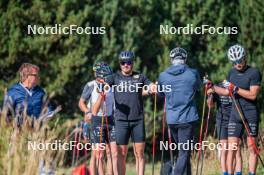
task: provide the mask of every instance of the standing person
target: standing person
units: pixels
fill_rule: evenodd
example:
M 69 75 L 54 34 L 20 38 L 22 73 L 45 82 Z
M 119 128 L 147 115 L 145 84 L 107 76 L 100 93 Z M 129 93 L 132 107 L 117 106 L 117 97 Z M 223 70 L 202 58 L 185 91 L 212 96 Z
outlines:
M 219 152 L 221 168 L 223 175 L 228 175 L 227 168 L 227 163 L 228 143 L 228 125 L 230 117 L 231 109 L 232 105 L 232 101 L 231 97 L 216 94 L 212 94 L 214 98 L 208 98 L 207 100 L 208 106 L 213 107 L 214 103 L 215 102 L 217 106 L 216 121 L 216 125 L 218 137 L 219 142 L 221 146 L 219 150 L 218 149 Z M 234 175 L 242 175 L 242 159 L 240 145 L 236 154 L 235 161 L 235 168 L 236 174 Z M 222 82 L 217 85 L 220 87 L 224 88 L 225 84 L 226 83 Z
M 128 148 L 127 146 L 130 138 L 131 137 L 133 143 L 134 153 L 136 160 L 136 170 L 138 175 L 144 175 L 145 163 L 144 155 L 145 143 L 145 129 L 144 114 L 143 101 L 142 94 L 147 95 L 147 91 L 143 91 L 143 86 L 149 85 L 150 89 L 155 89 L 155 85 L 152 84 L 143 74 L 133 71 L 134 53 L 130 51 L 122 51 L 119 56 L 119 62 L 121 71 L 117 71 L 112 78 L 107 80 L 107 83 L 114 88 L 115 108 L 115 115 L 116 137 L 116 141 L 119 147 L 119 171 L 121 175 L 125 175 L 126 171 L 126 160 Z M 151 90 L 148 92 L 152 92 Z
M 187 52 L 182 48 L 178 47 L 171 50 L 170 55 L 170 59 L 172 65 L 159 75 L 158 82 L 159 86 L 171 86 L 171 91 L 167 91 L 160 94 L 165 95 L 166 103 L 166 117 L 167 123 L 171 131 L 172 136 L 178 145 L 189 142 L 190 144 L 194 135 L 193 131 L 194 131 L 195 124 L 199 117 L 198 116 L 196 105 L 194 99 L 196 92 L 200 89 L 201 85 L 201 81 L 200 76 L 197 70 L 191 68 L 186 64 L 187 56 Z M 190 157 L 191 150 L 187 150 L 180 147 L 178 157 L 175 168 L 173 174 L 176 175 L 181 175 L 185 173 L 189 175 L 191 174 L 191 170 Z
M 26 115 L 33 118 L 33 119 L 37 119 L 39 118 L 42 111 L 43 103 L 43 99 L 45 95 L 45 91 L 38 85 L 39 83 L 39 72 L 40 70 L 38 66 L 33 64 L 27 63 L 23 63 L 20 67 L 18 73 L 19 71 L 19 75 L 20 81 L 9 88 L 7 92 L 7 96 L 5 97 L 4 104 L 9 110 L 9 112 L 13 111 L 15 116 L 16 122 L 16 123 L 19 127 L 22 123 L 22 118 L 24 110 L 26 110 Z M 51 107 L 49 104 L 49 111 L 51 111 Z M 11 118 L 6 119 L 10 121 Z
M 251 138 L 255 143 L 257 138 L 258 133 L 259 121 L 259 115 L 257 107 L 257 96 L 260 90 L 261 81 L 262 77 L 260 72 L 257 69 L 247 65 L 245 49 L 240 45 L 235 45 L 230 47 L 227 54 L 229 59 L 232 63 L 233 67 L 230 71 L 227 77 L 227 81 L 225 84 L 227 88 L 222 88 L 218 86 L 214 85 L 210 88 L 218 94 L 227 96 L 232 94 L 240 107 L 241 110 L 244 115 L 246 122 L 246 124 L 249 128 L 250 132 L 247 138 L 247 141 L 249 153 L 249 167 L 248 169 L 249 175 L 255 175 L 256 173 L 257 162 L 258 154 L 254 147 L 254 143 L 251 142 Z M 230 175 L 234 174 L 234 169 L 232 165 L 237 151 L 237 149 L 231 149 L 235 146 L 239 145 L 239 141 L 242 136 L 244 127 L 245 127 L 242 121 L 242 119 L 234 103 L 233 101 L 230 118 L 228 126 L 228 141 L 229 149 L 227 159 L 227 164 L 228 172 Z
M 116 175 L 118 174 L 117 161 L 118 153 L 117 146 L 115 140 L 115 128 L 113 115 L 114 103 L 114 97 L 113 93 L 110 88 L 106 90 L 108 91 L 104 91 L 104 79 L 112 74 L 111 68 L 104 62 L 96 62 L 93 67 L 94 74 L 95 76 L 95 80 L 88 82 L 84 88 L 81 97 L 79 101 L 79 105 L 80 109 L 84 112 L 85 116 L 85 122 L 92 123 L 93 136 L 92 140 L 93 144 L 96 144 L 95 149 L 92 150 L 92 154 L 90 162 L 90 170 L 93 175 L 97 172 L 101 175 L 104 174 L 104 155 L 103 144 L 106 144 L 107 160 L 107 165 L 108 173 Z M 99 164 L 96 166 L 96 160 L 99 160 Z

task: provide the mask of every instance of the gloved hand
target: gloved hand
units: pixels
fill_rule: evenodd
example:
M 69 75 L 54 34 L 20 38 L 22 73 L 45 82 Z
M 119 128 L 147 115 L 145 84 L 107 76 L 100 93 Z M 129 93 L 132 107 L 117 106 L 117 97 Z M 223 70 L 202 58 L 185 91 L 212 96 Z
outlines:
M 234 94 L 236 94 L 238 90 L 238 87 L 236 86 L 232 83 L 228 81 L 224 80 L 223 82 L 223 86 L 229 90 L 230 97 L 232 92 L 233 95 Z
M 213 83 L 213 82 L 206 77 L 203 77 L 203 84 L 205 84 L 206 89 L 208 89 L 212 88 L 214 84 Z
M 213 85 L 212 81 L 208 80 L 208 81 L 205 86 L 206 86 L 207 89 L 209 89 L 213 88 L 214 84 Z

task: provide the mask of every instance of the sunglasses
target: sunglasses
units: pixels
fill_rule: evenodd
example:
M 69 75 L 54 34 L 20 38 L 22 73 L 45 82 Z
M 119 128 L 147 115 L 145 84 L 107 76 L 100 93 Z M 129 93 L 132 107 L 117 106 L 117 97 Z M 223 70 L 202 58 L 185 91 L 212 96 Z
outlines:
M 38 74 L 28 74 L 28 76 L 33 76 L 38 77 Z
M 241 60 L 233 61 L 232 63 L 233 65 L 242 64 L 244 60 L 245 59 L 239 59 Z
M 121 61 L 120 63 L 122 66 L 126 64 L 128 65 L 132 65 L 134 63 L 131 61 Z

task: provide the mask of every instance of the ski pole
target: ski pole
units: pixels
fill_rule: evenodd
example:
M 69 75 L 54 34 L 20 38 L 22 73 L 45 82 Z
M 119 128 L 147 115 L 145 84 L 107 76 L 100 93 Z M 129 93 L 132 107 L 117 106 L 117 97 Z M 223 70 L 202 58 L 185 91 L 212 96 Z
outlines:
M 170 129 L 168 126 L 168 135 L 169 145 L 171 145 L 172 141 Z M 171 165 L 174 165 L 173 154 L 172 149 L 170 149 L 170 157 Z M 169 148 L 170 148 L 170 147 L 169 146 Z
M 211 107 L 212 106 L 208 106 L 208 113 L 207 118 L 205 131 L 204 136 L 204 140 L 206 140 L 208 130 L 210 117 Z M 211 96 L 210 94 L 208 98 L 212 99 L 212 95 Z
M 249 139 L 250 141 L 253 146 L 253 148 L 259 159 L 263 167 L 264 167 L 264 164 L 260 156 L 260 151 L 257 147 L 255 142 L 254 141 L 252 136 L 251 136 L 249 127 L 247 122 L 246 121 L 246 120 L 239 106 L 238 105 L 238 104 L 232 92 L 229 92 L 230 95 L 237 111 L 241 119 L 244 126 L 249 137 Z
M 88 142 L 88 138 L 90 138 L 90 129 L 87 122 L 84 121 L 82 124 L 83 124 L 82 129 L 83 127 L 83 136 L 85 144 Z M 87 155 L 87 149 L 85 145 L 84 154 L 86 158 Z
M 113 171 L 114 170 L 113 163 L 112 152 L 111 148 L 110 135 L 109 126 L 108 117 L 107 115 L 105 120 L 106 120 L 107 138 L 108 136 L 109 146 L 110 158 L 112 170 Z M 106 113 L 107 114 L 106 98 L 106 95 L 104 95 L 103 98 L 104 105 L 103 106 L 103 115 L 104 117 Z M 112 173 L 114 172 L 110 172 Z
M 199 162 L 201 154 L 201 151 L 202 147 L 201 149 L 202 140 L 202 136 L 204 124 L 204 120 L 205 110 L 206 105 L 207 91 L 207 85 L 205 85 L 204 90 L 204 95 L 203 106 L 202 115 L 202 119 L 200 128 L 199 137 L 199 148 L 198 153 L 197 164 L 196 171 L 196 175 L 198 175 Z
M 219 132 L 217 138 L 218 138 L 218 142 L 220 142 L 220 137 L 222 133 L 222 128 L 223 118 L 223 114 L 224 116 L 222 109 L 220 112 L 221 116 L 220 125 Z M 220 149 L 217 148 L 217 153 L 219 154 L 217 154 L 220 161 L 221 163 L 222 156 L 220 152 Z M 217 128 L 217 127 L 218 126 L 214 127 Z
M 164 104 L 163 111 L 162 126 L 162 141 L 164 144 L 165 136 L 165 124 L 166 110 L 166 100 L 164 96 Z M 162 146 L 161 161 L 161 166 L 160 175 L 162 172 L 164 160 L 164 150 Z
M 156 136 L 156 131 L 155 133 L 156 128 L 156 124 L 155 122 L 156 118 L 157 102 L 157 95 L 155 92 L 154 97 L 154 104 L 153 119 L 153 135 L 152 150 L 152 175 L 154 175 L 154 171 L 155 157 L 155 152 Z
M 213 138 L 217 137 L 216 136 L 216 124 L 213 131 Z
M 73 152 L 72 157 L 72 166 L 74 166 L 75 160 L 76 149 L 76 145 L 75 143 Z M 76 126 L 74 130 L 75 130 L 74 133 L 74 143 L 78 142 L 77 141 L 77 135 L 78 131 L 77 133 L 78 125 L 77 123 Z
M 208 110 L 207 119 L 206 124 L 204 136 L 204 139 L 202 140 L 206 140 L 208 129 L 210 116 L 211 108 L 209 105 Z M 204 153 L 205 150 L 202 150 L 202 158 L 201 162 L 200 175 L 202 175 L 203 163 L 205 155 L 205 151 Z M 210 95 L 209 98 L 212 98 L 212 95 Z
M 80 142 L 81 138 L 81 132 L 79 131 L 81 131 L 79 128 L 78 133 L 78 137 L 77 146 Z M 78 161 L 79 157 L 79 153 L 80 151 L 76 145 L 77 149 L 76 162 Z

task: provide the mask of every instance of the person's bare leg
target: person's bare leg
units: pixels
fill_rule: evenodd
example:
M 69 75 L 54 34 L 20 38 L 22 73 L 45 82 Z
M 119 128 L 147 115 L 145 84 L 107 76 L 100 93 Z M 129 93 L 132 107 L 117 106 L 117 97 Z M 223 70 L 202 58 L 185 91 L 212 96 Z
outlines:
M 96 175 L 96 151 L 92 151 L 91 153 L 90 164 L 90 171 L 91 175 Z
M 256 153 L 254 148 L 254 144 L 255 142 L 256 144 L 256 139 L 257 138 L 253 137 L 252 138 L 254 142 L 254 143 L 251 143 L 251 141 L 249 137 L 247 139 L 249 154 L 249 172 L 254 173 L 256 173 L 257 161 L 257 153 Z
M 118 164 L 118 168 L 119 172 L 121 175 L 125 175 L 126 173 L 126 162 L 127 152 L 128 150 L 127 145 L 119 145 L 118 148 L 119 154 L 118 158 L 119 158 Z
M 113 166 L 112 159 L 110 151 L 110 147 L 109 144 L 106 144 L 106 149 L 107 163 L 107 174 L 109 175 L 113 175 L 113 167 L 112 164 Z M 111 148 L 112 150 L 112 147 Z
M 239 146 L 239 138 L 235 137 L 228 137 L 228 147 L 227 162 L 226 161 L 227 169 L 229 174 L 233 174 L 234 173 L 234 169 L 233 164 L 236 153 Z
M 139 167 L 139 163 L 137 158 L 136 160 L 136 172 L 138 172 Z M 135 144 L 133 142 L 133 149 L 134 155 L 136 155 L 136 151 L 135 153 L 136 150 L 135 149 Z
M 112 163 L 113 168 L 112 166 L 113 173 L 114 175 L 118 175 L 119 174 L 118 167 L 118 148 L 116 142 L 112 142 L 110 143 L 111 145 L 111 152 L 113 164 Z
M 145 142 L 141 142 L 143 143 L 134 143 L 134 147 L 135 151 L 134 151 L 136 159 L 137 162 L 138 160 L 138 166 L 137 175 L 144 175 L 145 165 L 144 152 L 145 146 Z
M 240 138 L 239 143 L 238 149 L 235 156 L 235 161 L 236 159 L 235 164 L 235 172 L 242 172 L 242 163 L 241 148 L 241 140 Z
M 94 151 L 96 152 L 96 162 L 97 168 L 96 166 L 97 170 L 97 173 L 100 175 L 104 175 L 104 150 L 98 150 Z
M 226 160 L 227 162 L 227 157 L 228 149 L 227 151 L 228 146 L 227 139 L 224 139 L 220 140 L 221 147 L 220 150 L 221 148 L 220 153 L 220 160 L 221 168 L 222 172 L 227 172 L 227 167 L 226 162 L 227 164 Z

